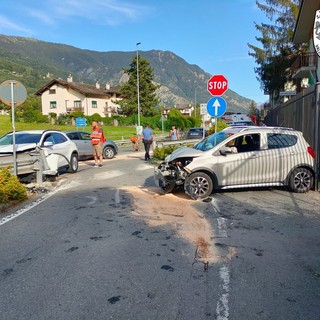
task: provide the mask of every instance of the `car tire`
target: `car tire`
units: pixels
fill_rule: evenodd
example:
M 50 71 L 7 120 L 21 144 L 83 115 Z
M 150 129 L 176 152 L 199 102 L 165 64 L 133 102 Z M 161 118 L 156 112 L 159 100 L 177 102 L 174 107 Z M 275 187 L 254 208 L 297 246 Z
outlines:
M 115 156 L 115 152 L 114 148 L 108 146 L 104 148 L 103 151 L 103 157 L 106 159 L 110 159 L 114 157 Z
M 208 198 L 211 194 L 213 190 L 213 184 L 212 180 L 208 174 L 201 172 L 196 172 L 191 174 L 187 177 L 187 178 L 185 182 L 185 189 L 188 193 L 193 199 L 204 199 Z
M 73 173 L 77 172 L 78 170 L 78 154 L 74 152 L 75 153 L 72 153 L 70 160 L 70 164 L 68 170 L 68 172 Z
M 297 193 L 305 193 L 307 192 L 313 187 L 314 179 L 313 175 L 311 171 L 305 168 L 297 168 L 292 171 L 292 172 L 290 176 L 288 186 L 290 190 L 291 191 Z

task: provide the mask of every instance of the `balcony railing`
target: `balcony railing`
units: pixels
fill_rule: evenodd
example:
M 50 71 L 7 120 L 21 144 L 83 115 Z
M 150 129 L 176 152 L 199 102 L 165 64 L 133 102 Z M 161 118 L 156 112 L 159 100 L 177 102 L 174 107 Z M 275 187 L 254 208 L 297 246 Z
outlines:
M 299 55 L 292 65 L 291 69 L 293 72 L 295 78 L 301 78 L 306 77 L 308 76 L 308 72 L 311 71 L 316 70 L 317 62 L 318 57 L 316 53 L 304 53 L 306 54 Z
M 76 111 L 84 112 L 84 108 L 82 107 L 67 107 L 66 109 L 67 113 L 73 112 Z

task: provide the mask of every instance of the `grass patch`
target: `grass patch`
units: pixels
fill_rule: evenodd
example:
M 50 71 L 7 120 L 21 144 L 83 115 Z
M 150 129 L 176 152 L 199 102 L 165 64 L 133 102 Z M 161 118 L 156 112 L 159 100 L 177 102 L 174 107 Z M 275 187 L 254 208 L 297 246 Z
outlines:
M 77 130 L 81 131 L 86 131 L 91 132 L 91 126 L 83 127 L 78 127 L 70 125 L 54 125 L 47 123 L 28 123 L 16 122 L 15 127 L 16 131 L 27 130 L 34 130 L 38 129 L 43 130 L 57 130 L 66 131 L 79 129 Z M 116 126 L 102 126 L 105 135 L 107 139 L 116 140 L 129 140 L 130 136 L 136 133 L 136 129 L 133 125 L 132 127 L 122 126 L 114 127 Z M 0 136 L 12 131 L 12 123 L 9 115 L 0 115 Z M 162 132 L 159 130 L 153 130 L 156 135 Z

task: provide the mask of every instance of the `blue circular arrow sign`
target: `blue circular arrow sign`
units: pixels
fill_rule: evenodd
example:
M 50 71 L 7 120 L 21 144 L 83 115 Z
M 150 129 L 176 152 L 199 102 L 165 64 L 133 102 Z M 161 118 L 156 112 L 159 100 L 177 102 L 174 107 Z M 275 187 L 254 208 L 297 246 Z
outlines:
M 215 96 L 210 99 L 207 104 L 207 111 L 209 115 L 216 118 L 220 117 L 225 113 L 227 108 L 227 104 L 225 100 L 223 98 Z

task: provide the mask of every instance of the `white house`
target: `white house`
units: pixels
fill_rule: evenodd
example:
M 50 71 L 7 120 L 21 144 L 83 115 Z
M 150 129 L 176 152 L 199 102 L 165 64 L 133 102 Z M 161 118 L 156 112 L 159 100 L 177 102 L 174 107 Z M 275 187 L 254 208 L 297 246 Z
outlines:
M 190 104 L 178 104 L 173 107 L 164 107 L 163 114 L 166 118 L 171 109 L 176 109 L 180 111 L 182 115 L 187 116 L 191 116 L 194 109 L 194 107 Z
M 107 84 L 102 88 L 97 81 L 96 86 L 82 83 L 73 82 L 72 76 L 69 76 L 67 81 L 60 79 L 54 79 L 37 91 L 35 94 L 41 96 L 42 110 L 42 114 L 47 115 L 50 113 L 56 113 L 57 115 L 69 113 L 76 111 L 81 111 L 88 116 L 98 113 L 103 117 L 110 117 L 118 114 L 119 107 L 115 102 L 121 99 L 119 95 L 119 87 L 111 87 Z

